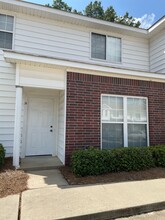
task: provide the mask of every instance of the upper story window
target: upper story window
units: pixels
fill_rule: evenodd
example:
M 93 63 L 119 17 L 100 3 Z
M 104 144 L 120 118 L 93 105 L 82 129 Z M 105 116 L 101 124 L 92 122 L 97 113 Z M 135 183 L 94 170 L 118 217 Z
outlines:
M 14 18 L 15 17 L 11 16 L 0 14 L 0 48 L 5 49 L 12 49 L 13 32 Z
M 121 38 L 118 38 L 110 36 L 102 35 L 94 33 L 92 33 L 91 41 L 91 57 L 97 59 L 106 60 L 110 62 L 119 63 L 121 62 Z

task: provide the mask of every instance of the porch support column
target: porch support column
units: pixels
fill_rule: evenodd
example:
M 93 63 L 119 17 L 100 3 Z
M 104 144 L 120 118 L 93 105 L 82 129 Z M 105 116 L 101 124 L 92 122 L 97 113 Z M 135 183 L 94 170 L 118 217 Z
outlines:
M 22 103 L 22 87 L 18 86 L 16 86 L 16 100 L 15 113 L 15 117 L 14 134 L 14 138 L 13 155 L 13 166 L 16 166 L 14 167 L 19 168 L 20 164 L 19 166 L 20 149 L 21 135 L 21 119 Z

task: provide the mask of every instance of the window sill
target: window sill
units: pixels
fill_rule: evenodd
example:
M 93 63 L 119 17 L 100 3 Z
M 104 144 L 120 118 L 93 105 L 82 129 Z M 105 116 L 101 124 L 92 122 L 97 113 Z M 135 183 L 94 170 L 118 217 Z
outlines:
M 93 58 L 90 57 L 90 60 L 94 62 L 94 61 L 97 62 L 103 63 L 107 65 L 108 66 L 122 66 L 123 64 L 122 60 L 121 62 L 111 62 L 107 60 L 105 60 Z

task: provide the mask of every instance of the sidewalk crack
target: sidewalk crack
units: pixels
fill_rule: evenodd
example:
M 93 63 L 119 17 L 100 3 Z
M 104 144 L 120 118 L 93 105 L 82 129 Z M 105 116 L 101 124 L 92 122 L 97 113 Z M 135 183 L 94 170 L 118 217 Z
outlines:
M 20 193 L 19 200 L 18 214 L 18 220 L 21 220 L 21 207 L 22 197 L 22 193 Z

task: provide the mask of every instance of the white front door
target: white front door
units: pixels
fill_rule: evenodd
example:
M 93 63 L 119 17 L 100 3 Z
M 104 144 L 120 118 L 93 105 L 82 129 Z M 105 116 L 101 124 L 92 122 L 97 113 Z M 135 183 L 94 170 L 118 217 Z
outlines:
M 28 108 L 28 119 L 27 126 L 28 124 L 27 131 L 27 137 L 26 152 L 26 156 L 35 155 L 52 155 L 56 146 L 55 147 L 54 130 L 54 103 L 53 99 L 41 98 L 31 98 L 29 99 Z

